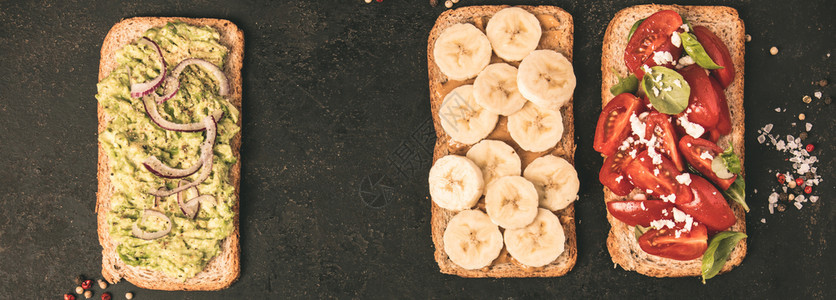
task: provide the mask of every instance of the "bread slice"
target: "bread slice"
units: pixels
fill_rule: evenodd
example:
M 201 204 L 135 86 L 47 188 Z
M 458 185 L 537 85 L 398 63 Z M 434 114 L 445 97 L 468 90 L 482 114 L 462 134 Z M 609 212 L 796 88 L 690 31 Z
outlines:
M 566 238 L 565 251 L 551 264 L 537 268 L 528 267 L 516 262 L 510 257 L 505 249 L 490 267 L 478 270 L 467 270 L 454 264 L 443 250 L 443 235 L 448 222 L 457 213 L 439 207 L 430 200 L 432 213 L 431 225 L 433 241 L 436 249 L 435 258 L 442 273 L 457 275 L 463 277 L 550 277 L 564 275 L 574 267 L 577 257 L 577 246 L 574 217 L 574 204 L 570 204 L 567 208 L 556 212 L 563 227 Z M 427 54 L 432 115 L 437 139 L 434 149 L 433 162 L 446 155 L 451 154 L 465 155 L 470 146 L 454 142 L 441 126 L 438 112 L 445 95 L 454 88 L 463 84 L 472 84 L 473 79 L 462 82 L 448 79 L 440 70 L 434 61 L 433 52 L 435 41 L 445 28 L 460 23 L 471 23 L 483 30 L 491 16 L 507 6 L 470 6 L 443 12 L 439 17 L 429 35 Z M 551 49 L 563 54 L 571 61 L 573 52 L 573 17 L 563 9 L 553 6 L 517 6 L 537 15 L 543 29 L 543 33 L 537 49 Z M 553 148 L 543 152 L 529 152 L 522 149 L 513 141 L 507 129 L 507 117 L 501 115 L 495 129 L 486 139 L 502 140 L 512 146 L 521 157 L 523 169 L 536 158 L 548 154 L 559 156 L 574 164 L 575 143 L 574 138 L 573 101 L 571 100 L 561 109 L 564 125 L 564 134 L 560 142 Z M 503 62 L 495 54 L 490 63 Z M 479 207 L 484 210 L 484 196 L 479 202 Z M 519 63 L 509 62 L 516 67 Z
M 601 93 L 603 106 L 615 96 L 610 93 L 610 88 L 618 82 L 618 76 L 625 76 L 629 73 L 623 61 L 623 55 L 630 29 L 635 22 L 661 10 L 673 10 L 679 13 L 694 26 L 701 25 L 710 29 L 724 42 L 729 49 L 736 73 L 733 83 L 724 91 L 730 108 L 733 129 L 731 134 L 724 137 L 718 142 L 722 147 L 733 141 L 734 152 L 743 160 L 744 156 L 744 114 L 743 107 L 744 47 L 745 33 L 744 24 L 735 9 L 722 6 L 688 6 L 651 4 L 634 6 L 618 11 L 611 21 L 604 36 L 602 54 L 602 86 Z M 634 236 L 633 229 L 615 218 L 608 213 L 607 218 L 612 226 L 608 236 L 607 245 L 613 262 L 626 270 L 633 270 L 644 275 L 656 277 L 671 277 L 700 276 L 701 259 L 682 261 L 668 259 L 648 254 L 641 250 Z M 727 272 L 741 263 L 746 254 L 747 248 L 745 239 L 738 243 L 721 272 Z M 736 203 L 730 203 L 738 221 L 728 230 L 746 232 L 744 208 Z M 608 188 L 604 187 L 605 202 L 620 200 L 632 197 L 634 193 L 626 197 L 620 197 L 612 193 Z
M 114 283 L 124 278 L 141 288 L 163 290 L 217 290 L 229 287 L 240 275 L 239 219 L 238 215 L 240 198 L 240 153 L 241 135 L 240 131 L 229 143 L 238 162 L 231 167 L 229 175 L 236 190 L 235 194 L 238 199 L 233 208 L 235 212 L 233 232 L 222 242 L 221 253 L 210 261 L 203 271 L 184 282 L 168 276 L 161 272 L 126 265 L 119 257 L 109 235 L 110 227 L 106 219 L 110 206 L 110 197 L 114 191 L 109 179 L 110 167 L 107 155 L 99 143 L 98 150 L 98 185 L 96 210 L 97 216 L 99 241 L 102 246 L 102 275 L 109 282 Z M 243 32 L 234 24 L 228 20 L 197 18 L 137 17 L 122 20 L 111 28 L 102 45 L 98 80 L 105 78 L 114 68 L 119 67 L 114 56 L 117 50 L 141 37 L 147 29 L 163 26 L 170 21 L 179 21 L 198 26 L 211 26 L 220 33 L 220 43 L 230 48 L 224 68 L 230 87 L 230 101 L 240 112 L 242 100 L 242 85 L 241 70 L 243 62 Z M 98 109 L 98 132 L 102 132 L 111 119 L 99 104 Z M 237 124 L 241 125 L 240 116 Z

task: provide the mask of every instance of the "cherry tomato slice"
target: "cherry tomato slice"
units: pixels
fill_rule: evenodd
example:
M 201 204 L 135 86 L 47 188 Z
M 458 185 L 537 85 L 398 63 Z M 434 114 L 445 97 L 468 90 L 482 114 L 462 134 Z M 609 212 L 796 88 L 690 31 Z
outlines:
M 641 67 L 648 59 L 652 59 L 653 52 L 658 50 L 665 42 L 670 40 L 671 34 L 679 28 L 683 23 L 680 15 L 674 11 L 670 10 L 665 10 L 654 13 L 641 23 L 629 41 L 625 49 L 624 57 L 625 63 L 629 70 L 635 74 L 640 80 L 643 76 L 644 72 Z
M 634 189 L 633 185 L 623 172 L 624 167 L 632 161 L 633 157 L 631 154 L 635 155 L 644 150 L 644 146 L 639 144 L 638 148 L 630 147 L 623 150 L 619 150 L 614 154 L 607 157 L 604 162 L 599 172 L 599 181 L 617 195 L 624 196 L 628 194 Z
M 658 156 L 661 162 L 657 164 L 653 164 L 653 159 L 649 156 L 648 151 L 643 151 L 631 162 L 624 168 L 624 172 L 635 186 L 657 197 L 675 195 L 677 199 L 681 197 L 685 200 L 690 201 L 691 194 L 687 189 L 683 190 L 679 188 L 680 185 L 675 178 L 681 174 L 671 160 L 662 155 Z
M 625 201 L 613 201 L 607 202 L 607 210 L 617 219 L 630 226 L 634 226 L 639 225 L 649 227 L 651 222 L 656 220 L 667 219 L 673 220 L 672 213 L 674 206 L 672 203 L 665 202 L 661 200 L 629 200 Z M 663 213 L 665 210 L 667 214 Z
M 693 225 L 690 231 L 686 232 L 681 232 L 679 237 L 676 236 L 676 231 L 681 229 L 681 223 L 677 223 L 677 226 L 673 228 L 651 229 L 641 236 L 638 241 L 641 249 L 649 254 L 677 260 L 690 260 L 698 258 L 702 256 L 708 246 L 708 236 L 706 227 L 701 224 Z
M 614 97 L 603 109 L 599 117 L 594 138 L 594 149 L 599 152 L 607 156 L 613 155 L 624 139 L 628 136 L 630 129 L 629 120 L 631 115 L 640 113 L 642 109 L 640 100 L 630 93 L 623 93 Z
M 711 83 L 710 78 L 702 67 L 695 64 L 684 68 L 678 71 L 684 78 L 690 86 L 689 104 L 686 110 L 677 116 L 687 114 L 690 121 L 700 125 L 705 128 L 712 128 L 717 125 L 719 119 L 721 102 L 717 93 Z
M 710 78 L 710 81 L 716 93 L 719 100 L 719 109 L 718 121 L 714 129 L 716 129 L 718 136 L 722 136 L 727 135 L 732 131 L 730 111 L 728 103 L 725 94 L 724 90 L 718 81 L 713 78 Z
M 735 75 L 735 68 L 730 56 L 730 53 L 727 47 L 720 38 L 704 26 L 693 26 L 693 33 L 703 47 L 710 58 L 718 65 L 725 68 L 719 69 L 711 70 L 711 74 L 721 83 L 724 88 L 729 86 L 734 79 Z
M 660 152 L 670 158 L 679 171 L 683 171 L 685 166 L 676 144 L 677 139 L 677 135 L 671 122 L 670 116 L 657 112 L 650 112 L 645 119 L 646 129 L 645 138 L 649 140 L 655 134 L 657 143 L 655 148 Z
M 711 183 L 699 176 L 691 174 L 690 187 L 694 196 L 689 200 L 678 197 L 675 202 L 676 207 L 691 216 L 709 229 L 716 231 L 723 231 L 735 224 L 736 218 L 728 203 L 721 192 L 714 187 Z
M 722 179 L 718 177 L 712 169 L 711 165 L 714 157 L 723 152 L 721 148 L 711 141 L 700 138 L 696 139 L 687 135 L 681 138 L 678 144 L 679 150 L 688 162 L 693 167 L 712 182 L 713 182 L 723 190 L 727 190 L 737 177 L 736 173 L 733 177 L 727 179 Z

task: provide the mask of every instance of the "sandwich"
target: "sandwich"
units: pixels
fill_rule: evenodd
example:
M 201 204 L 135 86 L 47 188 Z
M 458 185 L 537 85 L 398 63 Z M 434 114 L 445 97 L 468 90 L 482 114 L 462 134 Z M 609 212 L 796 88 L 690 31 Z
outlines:
M 551 277 L 564 275 L 573 268 L 578 257 L 573 204 L 578 197 L 579 180 L 574 165 L 574 123 L 572 98 L 576 80 L 571 62 L 573 51 L 573 20 L 570 14 L 555 6 L 471 6 L 444 12 L 437 20 L 429 36 L 427 53 L 431 111 L 437 138 L 429 178 L 432 238 L 435 246 L 435 258 L 442 273 L 466 277 Z
M 240 271 L 239 218 L 240 140 L 242 88 L 243 32 L 228 20 L 183 18 L 136 17 L 122 20 L 111 28 L 102 45 L 98 89 L 98 185 L 96 209 L 99 241 L 102 247 L 102 276 L 113 284 L 123 278 L 142 288 L 164 290 L 216 290 L 226 288 L 238 278 Z
M 602 111 L 597 123 L 594 147 L 605 159 L 598 178 L 603 185 L 608 220 L 611 225 L 607 245 L 613 262 L 624 269 L 655 277 L 701 276 L 703 281 L 740 265 L 746 253 L 745 199 L 743 82 L 744 68 L 744 25 L 734 8 L 720 6 L 638 5 L 621 10 L 612 19 L 604 36 L 602 54 Z

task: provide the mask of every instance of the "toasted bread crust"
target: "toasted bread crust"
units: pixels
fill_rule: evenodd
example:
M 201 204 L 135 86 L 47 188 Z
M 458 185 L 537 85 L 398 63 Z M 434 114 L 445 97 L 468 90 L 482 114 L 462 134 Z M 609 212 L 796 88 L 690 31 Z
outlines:
M 240 189 L 240 157 L 241 135 L 240 131 L 229 143 L 237 160 L 236 164 L 231 167 L 229 175 L 235 188 L 235 195 L 237 199 L 233 208 L 235 212 L 233 232 L 222 242 L 221 253 L 210 261 L 203 271 L 184 282 L 168 276 L 161 272 L 126 265 L 118 256 L 109 234 L 110 228 L 106 216 L 110 208 L 110 198 L 114 189 L 109 180 L 110 167 L 107 155 L 99 143 L 98 148 L 98 185 L 96 211 L 97 215 L 99 241 L 103 248 L 102 275 L 109 282 L 114 283 L 124 278 L 140 288 L 163 290 L 217 290 L 229 287 L 240 275 L 239 217 Z M 179 20 L 192 25 L 214 27 L 220 34 L 220 43 L 230 48 L 224 69 L 230 85 L 230 101 L 241 112 L 242 86 L 241 69 L 243 62 L 243 51 L 244 41 L 243 32 L 232 22 L 220 19 L 157 17 L 136 17 L 123 20 L 113 26 L 105 38 L 102 46 L 98 79 L 103 79 L 116 67 L 115 52 L 143 35 L 147 29 L 162 26 L 171 21 Z M 102 132 L 111 119 L 98 104 L 98 132 Z M 237 125 L 242 125 L 240 116 Z
M 623 62 L 623 55 L 629 31 L 633 23 L 660 10 L 671 9 L 679 13 L 694 25 L 702 25 L 713 31 L 726 45 L 729 49 L 736 73 L 733 83 L 725 91 L 731 114 L 733 130 L 731 134 L 722 138 L 717 144 L 725 145 L 729 142 L 733 142 L 735 152 L 744 160 L 744 127 L 743 92 L 745 27 L 735 8 L 720 6 L 688 6 L 651 4 L 634 6 L 619 11 L 611 20 L 604 36 L 602 54 L 602 83 L 601 94 L 603 107 L 613 96 L 608 89 L 617 83 L 619 74 L 622 77 L 630 73 Z M 633 270 L 641 274 L 656 277 L 671 277 L 700 276 L 701 258 L 688 261 L 680 261 L 647 254 L 639 247 L 631 228 L 607 213 L 607 218 L 612 227 L 609 233 L 607 244 L 612 260 L 626 270 Z M 740 264 L 746 255 L 747 250 L 746 239 L 740 241 L 731 254 L 721 273 L 727 272 Z M 728 230 L 746 232 L 744 208 L 736 203 L 730 203 L 738 221 Z M 604 187 L 605 202 L 625 199 L 633 196 L 620 197 L 611 192 L 608 188 Z
M 541 268 L 527 268 L 510 261 L 496 261 L 489 269 L 475 270 L 466 270 L 454 264 L 443 250 L 443 235 L 448 222 L 457 213 L 439 207 L 430 200 L 432 215 L 431 224 L 432 236 L 435 247 L 435 258 L 442 273 L 457 275 L 463 277 L 547 277 L 562 276 L 572 269 L 577 259 L 577 245 L 574 215 L 574 203 L 556 213 L 564 229 L 566 238 L 565 250 L 554 262 Z M 500 10 L 510 6 L 472 6 L 446 11 L 439 16 L 429 36 L 427 56 L 432 115 L 437 138 L 434 149 L 433 162 L 448 154 L 464 155 L 470 146 L 454 143 L 440 125 L 438 111 L 448 90 L 444 87 L 448 80 L 435 63 L 433 53 L 435 41 L 443 30 L 452 25 L 467 22 L 483 29 L 490 17 Z M 542 18 L 543 34 L 537 49 L 550 49 L 562 53 L 571 61 L 573 52 L 573 17 L 563 9 L 553 6 L 517 6 L 546 19 L 552 24 L 544 24 Z M 506 126 L 507 118 L 501 115 L 495 130 L 486 138 L 501 140 L 512 146 L 521 157 L 523 170 L 533 159 L 546 154 L 552 154 L 566 159 L 574 165 L 574 132 L 573 100 L 561 109 L 564 123 L 564 136 L 555 147 L 546 151 L 533 153 L 523 150 L 511 139 Z M 492 63 L 502 61 L 494 56 Z M 473 83 L 472 78 L 464 84 Z M 505 249 L 501 255 L 507 255 Z M 485 203 L 483 198 L 479 203 Z M 518 62 L 511 65 L 518 66 Z

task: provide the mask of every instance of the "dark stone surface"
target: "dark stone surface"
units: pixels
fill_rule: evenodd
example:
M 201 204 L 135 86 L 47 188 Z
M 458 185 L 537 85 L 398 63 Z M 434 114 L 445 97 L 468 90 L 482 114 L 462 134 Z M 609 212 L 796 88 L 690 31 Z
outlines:
M 621 297 L 834 298 L 835 262 L 832 254 L 834 238 L 834 107 L 817 100 L 805 105 L 800 99 L 818 89 L 833 97 L 833 85 L 821 89 L 810 84 L 824 78 L 833 81 L 834 60 L 826 55 L 836 49 L 835 6 L 830 1 L 729 1 L 740 13 L 753 40 L 746 45 L 746 168 L 752 211 L 747 215 L 749 254 L 741 266 L 702 285 L 697 278 L 655 279 L 614 268 L 604 245 L 608 228 L 597 172 L 602 161 L 592 149 L 592 137 L 599 107 L 601 39 L 608 22 L 618 9 L 645 1 L 554 1 L 575 17 L 575 41 L 577 164 L 582 184 L 577 208 L 579 255 L 575 269 L 562 278 L 520 279 L 466 279 L 440 274 L 433 258 L 426 177 L 432 144 L 425 52 L 427 35 L 443 6 L 432 8 L 427 1 L 387 1 L 369 4 L 353 1 L 290 1 L 279 3 L 240 1 L 232 3 L 161 1 L 120 3 L 116 1 L 0 1 L 0 175 L 0 298 L 57 298 L 73 289 L 75 275 L 100 276 L 101 249 L 97 242 L 94 209 L 96 186 L 96 84 L 100 45 L 109 28 L 122 18 L 137 16 L 180 16 L 229 18 L 244 30 L 246 38 L 244 81 L 241 230 L 243 251 L 241 279 L 228 290 L 217 292 L 165 292 L 140 290 L 125 282 L 107 288 L 118 298 L 133 290 L 137 299 L 278 298 L 448 298 Z M 785 155 L 756 142 L 756 129 L 767 123 L 777 124 L 773 132 L 798 135 L 803 125 L 789 126 L 802 111 L 814 126 L 808 140 L 818 144 L 819 172 L 826 179 L 816 190 L 822 201 L 769 216 L 765 199 L 775 184 L 773 172 L 790 168 Z M 776 57 L 767 53 L 772 45 L 782 50 Z M 775 113 L 774 107 L 785 107 L 787 112 Z

